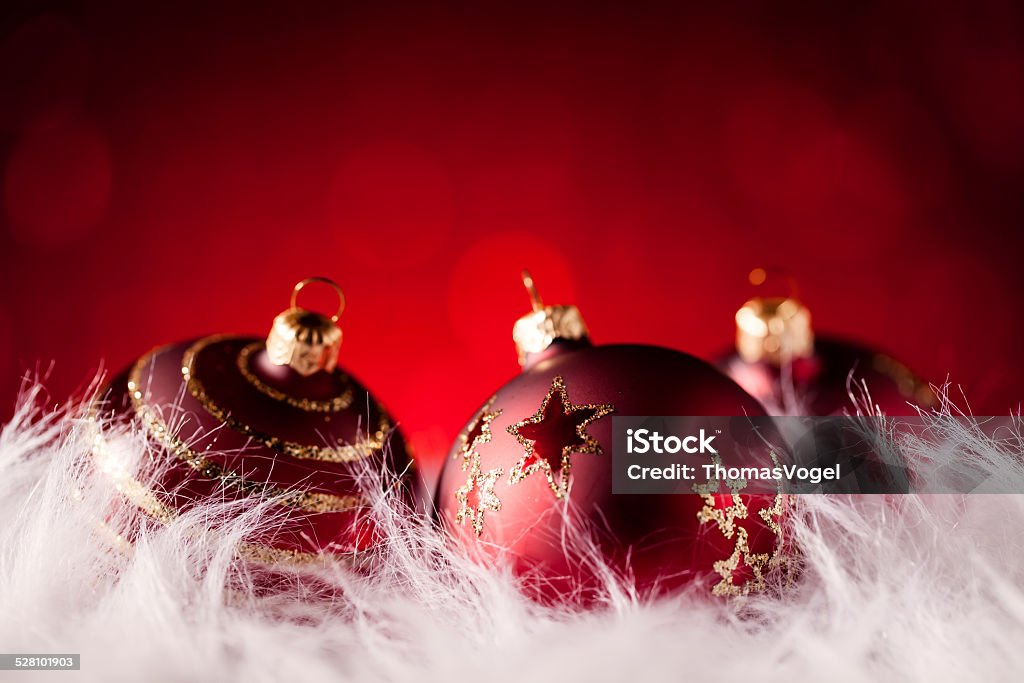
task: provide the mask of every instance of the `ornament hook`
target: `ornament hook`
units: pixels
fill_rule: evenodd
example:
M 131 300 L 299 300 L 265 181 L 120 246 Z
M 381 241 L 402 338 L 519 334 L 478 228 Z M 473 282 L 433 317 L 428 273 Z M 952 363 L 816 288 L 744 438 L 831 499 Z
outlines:
M 747 362 L 766 361 L 778 366 L 785 365 L 798 358 L 810 356 L 813 352 L 814 337 L 809 310 L 799 302 L 796 280 L 783 269 L 768 267 L 756 267 L 748 273 L 748 282 L 755 287 L 762 287 L 771 275 L 773 281 L 780 280 L 784 281 L 789 292 L 784 296 L 756 296 L 748 300 L 735 314 L 737 328 L 736 347 L 741 358 Z
M 557 340 L 579 341 L 585 339 L 589 333 L 577 307 L 572 305 L 545 305 L 536 289 L 532 275 L 524 268 L 521 272 L 522 281 L 531 299 L 532 309 L 530 313 L 518 319 L 513 328 L 513 338 L 518 352 L 520 364 L 526 368 L 530 354 L 537 354 L 546 350 Z
M 322 283 L 331 287 L 337 295 L 339 300 L 339 307 L 336 313 L 330 317 L 331 321 L 336 323 L 344 310 L 346 305 L 346 300 L 343 292 L 340 286 L 332 280 L 326 277 L 314 276 L 302 280 L 295 285 L 291 294 L 290 305 L 293 309 L 298 308 L 297 303 L 297 298 L 299 293 L 306 285 L 314 283 Z
M 530 297 L 533 311 L 540 311 L 544 309 L 543 303 L 534 283 L 534 281 L 528 269 L 523 269 L 521 272 L 521 277 L 524 285 Z
M 290 300 L 290 308 L 279 314 L 274 320 L 266 342 L 267 356 L 271 364 L 281 366 L 287 365 L 304 377 L 321 370 L 331 372 L 335 369 L 342 339 L 342 331 L 337 322 L 345 307 L 345 297 L 339 285 L 329 278 L 321 277 L 310 277 L 300 281 L 294 286 Z M 322 283 L 331 287 L 339 298 L 339 307 L 336 313 L 330 318 L 323 314 L 298 307 L 298 292 L 311 283 Z

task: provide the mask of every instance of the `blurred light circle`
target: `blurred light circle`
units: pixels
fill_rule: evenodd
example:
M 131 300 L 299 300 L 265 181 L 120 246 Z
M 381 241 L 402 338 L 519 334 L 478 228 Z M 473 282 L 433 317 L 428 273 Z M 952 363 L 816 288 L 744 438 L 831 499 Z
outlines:
M 102 217 L 109 203 L 112 185 L 112 162 L 108 143 L 100 130 L 81 121 L 62 119 L 30 126 L 18 140 L 8 160 L 4 179 L 5 209 L 12 233 L 18 241 L 28 246 L 45 247 L 61 246 L 82 236 L 95 226 Z
M 462 254 L 449 280 L 449 315 L 452 327 L 459 341 L 477 358 L 488 362 L 501 363 L 511 368 L 516 368 L 516 354 L 511 336 L 512 326 L 517 319 L 531 311 L 530 300 L 521 280 L 521 272 L 525 267 L 531 271 L 541 297 L 547 304 L 576 303 L 572 272 L 564 255 L 539 236 L 525 231 L 499 233 L 481 238 Z
M 745 96 L 736 102 L 724 121 L 723 140 L 725 157 L 733 176 L 743 191 L 759 202 L 775 206 L 807 198 L 805 188 L 793 187 L 791 175 L 795 173 L 795 156 L 822 135 L 833 128 L 833 123 L 823 102 L 812 93 L 796 85 L 780 81 L 763 83 L 749 89 Z
M 400 141 L 379 141 L 357 148 L 344 158 L 333 180 L 328 197 L 328 221 L 340 255 L 350 256 L 373 265 L 408 266 L 428 260 L 444 246 L 453 225 L 455 211 L 452 184 L 446 171 L 434 157 L 418 146 Z
M 807 235 L 827 234 L 836 236 L 840 246 L 829 255 L 851 261 L 872 257 L 882 242 L 905 230 L 914 208 L 905 182 L 889 153 L 857 129 L 843 124 L 818 96 L 797 86 L 783 82 L 766 84 L 752 90 L 732 112 L 725 126 L 725 153 L 735 182 L 774 226 L 776 240 L 788 240 L 792 245 L 807 241 Z
M 402 419 L 401 427 L 407 438 L 413 445 L 416 457 L 430 463 L 439 463 L 448 451 L 454 434 L 464 423 L 466 416 L 476 409 L 482 395 L 493 387 L 479 385 L 489 381 L 473 372 L 464 355 L 453 350 L 431 350 L 429 361 L 416 364 L 403 374 L 401 381 L 393 383 L 387 394 L 389 408 Z M 430 400 L 424 401 L 424 387 L 430 387 Z
M 973 5 L 952 3 L 928 15 L 928 21 L 923 22 L 921 53 L 933 76 L 945 106 L 941 108 L 947 120 L 957 126 L 962 146 L 985 164 L 1003 170 L 1020 169 L 1024 145 L 1024 46 L 1020 38 L 1021 12 L 1019 3 L 996 3 L 980 16 Z

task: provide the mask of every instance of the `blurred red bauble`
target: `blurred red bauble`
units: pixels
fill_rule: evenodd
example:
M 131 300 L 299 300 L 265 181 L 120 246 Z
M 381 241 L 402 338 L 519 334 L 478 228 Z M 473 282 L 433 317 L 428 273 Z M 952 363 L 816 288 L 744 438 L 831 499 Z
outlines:
M 919 379 L 903 364 L 884 354 L 849 342 L 817 336 L 812 329 L 810 311 L 793 296 L 753 297 L 736 312 L 737 332 L 736 350 L 723 356 L 718 363 L 719 367 L 749 393 L 760 401 L 771 414 L 824 416 L 856 411 L 854 396 L 860 402 L 869 398 L 872 407 L 888 415 L 915 415 L 914 405 L 928 407 L 936 400 L 928 385 Z M 759 285 L 765 281 L 764 269 L 755 269 L 750 275 L 751 283 Z
M 533 597 L 546 601 L 583 600 L 600 581 L 599 570 L 606 565 L 622 576 L 631 576 L 642 592 L 666 591 L 696 585 L 717 595 L 745 594 L 765 588 L 770 570 L 781 563 L 783 496 L 723 493 L 667 495 L 612 495 L 612 415 L 765 415 L 758 403 L 712 366 L 690 355 L 658 347 L 635 345 L 592 346 L 578 310 L 573 306 L 542 306 L 527 273 L 523 277 L 534 298 L 534 311 L 518 321 L 513 332 L 524 371 L 489 398 L 464 428 L 444 466 L 435 499 L 442 525 L 475 557 L 508 557 Z M 565 525 L 579 522 L 595 533 L 601 559 L 596 563 L 581 560 L 587 550 L 573 547 Z
M 404 441 L 384 407 L 356 379 L 336 366 L 342 335 L 336 319 L 297 307 L 298 290 L 312 281 L 332 285 L 345 305 L 338 285 L 323 278 L 310 278 L 295 285 L 290 308 L 276 317 L 268 338 L 216 335 L 161 347 L 149 352 L 111 382 L 97 413 L 101 424 L 139 424 L 164 461 L 157 466 L 157 481 L 150 484 L 116 481 L 122 493 L 154 519 L 164 522 L 204 501 L 263 496 L 275 499 L 280 521 L 245 543 L 242 554 L 261 561 L 309 560 L 323 553 L 347 554 L 370 548 L 377 540 L 356 476 L 401 472 L 406 482 L 414 475 Z M 111 455 L 100 438 L 94 451 L 98 471 L 111 473 Z

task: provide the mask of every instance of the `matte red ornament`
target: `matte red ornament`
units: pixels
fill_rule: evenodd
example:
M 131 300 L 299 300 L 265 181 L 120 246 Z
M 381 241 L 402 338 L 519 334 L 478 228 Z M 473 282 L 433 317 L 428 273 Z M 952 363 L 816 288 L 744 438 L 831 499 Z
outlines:
M 633 580 L 642 592 L 668 591 L 689 585 L 716 595 L 744 594 L 766 588 L 771 572 L 781 565 L 786 552 L 781 538 L 785 496 L 733 493 L 725 489 L 705 495 L 612 495 L 612 416 L 667 415 L 765 415 L 757 401 L 708 363 L 686 354 L 658 347 L 638 345 L 592 346 L 578 310 L 571 306 L 543 306 L 526 273 L 523 278 L 534 297 L 534 312 L 520 320 L 514 331 L 524 371 L 495 392 L 471 418 L 454 445 L 441 475 L 435 501 L 442 524 L 474 557 L 505 556 L 525 581 L 530 595 L 545 601 L 586 600 L 600 581 L 601 564 Z M 601 562 L 580 561 L 580 548 L 565 548 L 567 512 L 595 531 Z
M 330 318 L 298 307 L 294 297 L 307 282 L 326 282 L 342 293 L 332 281 L 313 277 L 296 285 L 291 307 L 276 318 L 268 340 L 246 336 L 216 335 L 160 347 L 143 356 L 110 383 L 97 412 L 98 424 L 136 422 L 163 457 L 159 481 L 150 485 L 118 482 L 122 492 L 154 519 L 164 522 L 203 501 L 265 495 L 276 499 L 281 521 L 243 545 L 243 554 L 260 561 L 311 560 L 323 553 L 349 554 L 368 549 L 379 540 L 366 512 L 367 503 L 355 481 L 356 474 L 400 473 L 407 488 L 415 487 L 410 459 L 402 436 L 384 407 L 359 381 L 336 366 L 341 337 L 336 315 Z M 102 437 L 94 453 L 100 471 L 110 470 Z
M 736 312 L 737 336 L 736 350 L 720 357 L 718 366 L 773 414 L 824 416 L 856 411 L 854 399 L 870 398 L 871 405 L 885 414 L 895 416 L 916 414 L 915 406 L 929 407 L 936 400 L 928 385 L 913 374 L 905 365 L 882 353 L 851 342 L 816 335 L 812 329 L 810 311 L 792 295 L 793 285 L 789 296 L 751 298 Z M 750 276 L 751 283 L 760 286 L 766 279 L 765 269 L 755 269 Z

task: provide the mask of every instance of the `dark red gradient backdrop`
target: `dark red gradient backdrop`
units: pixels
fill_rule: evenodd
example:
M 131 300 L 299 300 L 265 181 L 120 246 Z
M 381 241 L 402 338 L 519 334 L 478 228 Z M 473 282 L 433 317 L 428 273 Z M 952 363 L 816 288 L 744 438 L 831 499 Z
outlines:
M 631 341 L 668 345 L 708 356 L 731 344 L 734 310 L 748 293 L 744 275 L 753 265 L 779 265 L 798 279 L 819 329 L 883 347 L 932 380 L 960 382 L 978 414 L 1015 409 L 1024 390 L 1021 253 L 1024 206 L 1024 15 L 1014 4 L 792 3 L 721 4 L 715 10 L 584 3 L 578 5 L 469 2 L 421 7 L 374 3 L 252 9 L 238 2 L 143 9 L 144 3 L 5 5 L 0 38 L 0 156 L 4 190 L 0 244 L 0 389 L 6 415 L 25 370 L 57 360 L 49 383 L 55 403 L 74 389 L 101 360 L 115 369 L 156 344 L 216 331 L 263 332 L 286 303 L 290 284 L 311 273 L 335 277 L 348 294 L 342 362 L 376 390 L 406 427 L 421 455 L 438 455 L 481 399 L 517 370 L 509 328 L 528 303 L 516 274 L 529 265 L 548 300 L 579 303 L 598 342 Z

